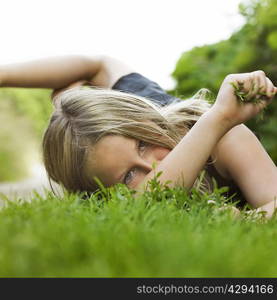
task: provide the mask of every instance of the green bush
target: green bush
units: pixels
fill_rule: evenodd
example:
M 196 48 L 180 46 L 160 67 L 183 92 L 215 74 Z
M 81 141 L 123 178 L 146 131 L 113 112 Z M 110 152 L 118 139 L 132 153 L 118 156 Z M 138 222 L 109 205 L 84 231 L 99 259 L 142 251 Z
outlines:
M 232 73 L 249 72 L 260 69 L 264 70 L 272 81 L 277 85 L 277 39 L 277 2 L 274 0 L 266 0 L 256 1 L 252 0 L 240 5 L 240 12 L 245 18 L 245 23 L 241 29 L 233 33 L 229 39 L 213 44 L 200 47 L 196 47 L 189 51 L 182 54 L 172 75 L 175 79 L 177 83 L 176 88 L 169 92 L 177 96 L 190 97 L 202 88 L 208 88 L 216 95 L 222 81 L 226 75 Z M 275 162 L 277 162 L 277 141 L 276 137 L 277 119 L 277 101 L 273 101 L 273 103 L 267 108 L 264 121 L 252 120 L 246 124 L 260 137 L 265 147 Z

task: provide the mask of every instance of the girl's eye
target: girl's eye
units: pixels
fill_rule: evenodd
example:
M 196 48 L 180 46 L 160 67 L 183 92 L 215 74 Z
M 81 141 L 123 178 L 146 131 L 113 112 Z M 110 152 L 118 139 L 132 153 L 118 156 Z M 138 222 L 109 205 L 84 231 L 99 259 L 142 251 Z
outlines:
M 138 142 L 138 147 L 140 151 L 144 151 L 146 147 L 147 144 L 145 143 L 147 142 L 141 141 Z
M 124 184 L 128 185 L 133 179 L 135 175 L 136 171 L 135 167 L 134 169 L 129 170 L 125 177 L 123 183 L 124 181 Z M 142 152 L 146 150 L 145 149 L 147 145 L 148 144 L 143 141 L 138 141 L 138 149 L 140 153 L 144 153 Z
M 135 169 L 133 169 L 129 171 L 126 175 L 124 179 L 124 184 L 128 185 L 132 180 L 134 176 L 135 172 Z

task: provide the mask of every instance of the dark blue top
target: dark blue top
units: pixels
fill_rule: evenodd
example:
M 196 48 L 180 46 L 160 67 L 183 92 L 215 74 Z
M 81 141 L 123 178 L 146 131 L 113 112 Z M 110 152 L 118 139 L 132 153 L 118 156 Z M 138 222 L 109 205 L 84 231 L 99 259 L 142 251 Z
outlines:
M 180 101 L 180 99 L 172 96 L 168 94 L 155 82 L 150 80 L 138 73 L 131 73 L 122 77 L 113 85 L 112 89 L 118 90 L 123 92 L 130 93 L 141 96 L 145 97 L 152 100 L 153 102 L 163 106 L 170 104 L 174 102 Z

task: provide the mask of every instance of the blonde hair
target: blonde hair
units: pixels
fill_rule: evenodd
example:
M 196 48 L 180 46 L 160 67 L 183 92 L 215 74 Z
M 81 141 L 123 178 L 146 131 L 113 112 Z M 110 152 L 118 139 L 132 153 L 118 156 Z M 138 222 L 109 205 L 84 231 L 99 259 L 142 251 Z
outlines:
M 143 141 L 147 143 L 173 149 L 203 113 L 209 109 L 210 105 L 199 96 L 162 107 L 143 97 L 108 89 L 80 87 L 67 90 L 55 97 L 56 109 L 53 113 L 43 138 L 43 154 L 44 162 L 49 178 L 60 184 L 69 191 L 73 192 L 82 191 L 94 192 L 97 187 L 95 181 L 87 176 L 86 165 L 89 149 L 103 137 L 109 135 L 120 135 Z

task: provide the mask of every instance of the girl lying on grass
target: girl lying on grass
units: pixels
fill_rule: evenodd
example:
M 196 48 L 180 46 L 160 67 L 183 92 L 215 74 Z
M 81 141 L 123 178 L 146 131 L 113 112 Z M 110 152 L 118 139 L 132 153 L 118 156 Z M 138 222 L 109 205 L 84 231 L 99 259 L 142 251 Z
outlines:
M 199 175 L 203 169 L 207 171 L 203 183 L 205 190 L 212 190 L 212 177 L 216 179 L 219 186 L 229 186 L 229 191 L 225 196 L 229 197 L 235 193 L 242 205 L 247 202 L 253 207 L 266 212 L 268 217 L 272 216 L 275 208 L 277 191 L 277 171 L 275 165 L 256 137 L 243 123 L 255 116 L 272 101 L 277 89 L 263 71 L 228 75 L 223 81 L 216 99 L 213 105 L 208 104 L 199 94 L 192 98 L 184 101 L 166 94 L 159 85 L 149 80 L 121 62 L 113 58 L 101 56 L 93 57 L 71 56 L 67 57 L 50 58 L 21 64 L 7 65 L 0 68 L 2 87 L 18 87 L 49 88 L 54 90 L 53 99 L 55 107 L 43 140 L 43 153 L 45 166 L 50 178 L 72 192 L 81 191 L 94 192 L 97 188 L 96 177 L 106 186 L 122 183 L 135 190 L 140 191 L 144 190 L 148 183 L 157 173 L 162 172 L 159 178 L 161 183 L 170 182 L 168 186 L 181 186 L 189 190 L 197 184 Z M 242 88 L 248 100 L 256 100 L 241 104 L 235 94 L 236 88 Z M 88 85 L 95 88 L 82 87 Z

